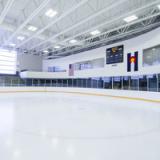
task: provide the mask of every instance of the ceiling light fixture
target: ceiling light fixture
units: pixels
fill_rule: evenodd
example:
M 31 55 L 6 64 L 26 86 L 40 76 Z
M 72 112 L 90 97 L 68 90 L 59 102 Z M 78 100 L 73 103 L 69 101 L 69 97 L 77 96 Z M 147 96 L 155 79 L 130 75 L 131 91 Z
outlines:
M 55 49 L 59 49 L 61 47 L 57 45 L 58 46 L 54 46 Z
M 49 53 L 49 51 L 47 50 L 42 51 L 45 53 Z
M 14 47 L 17 45 L 13 43 L 12 43 L 10 44 L 9 45 L 9 46 Z
M 18 36 L 17 39 L 22 41 L 26 38 L 22 36 Z
M 50 9 L 46 11 L 45 15 L 48 17 L 52 18 L 56 15 L 57 15 L 58 12 L 53 10 L 54 9 Z
M 89 33 L 94 36 L 95 35 L 100 34 L 100 31 L 98 30 L 96 30 Z
M 29 25 L 28 30 L 33 31 L 33 32 L 37 30 L 38 28 L 34 26 L 30 26 Z
M 135 15 L 133 15 L 128 17 L 127 17 L 123 19 L 124 21 L 128 23 L 133 21 L 139 18 Z
M 73 39 L 68 42 L 73 44 L 77 42 L 77 40 L 75 39 Z
M 160 9 L 160 5 L 157 5 L 158 9 Z

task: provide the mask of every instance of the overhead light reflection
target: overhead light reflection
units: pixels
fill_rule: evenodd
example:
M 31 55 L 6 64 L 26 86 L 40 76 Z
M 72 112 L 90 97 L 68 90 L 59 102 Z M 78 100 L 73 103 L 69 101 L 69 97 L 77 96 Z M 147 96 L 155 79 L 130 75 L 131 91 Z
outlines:
M 51 142 L 53 147 L 56 148 L 57 148 L 59 141 L 60 140 L 56 137 L 55 137 L 53 138 L 52 138 Z
M 11 132 L 13 130 L 14 126 L 14 119 L 15 121 L 14 114 L 14 107 L 13 103 L 6 102 L 2 103 L 4 102 L 1 102 L 0 111 L 0 135 L 2 134 L 6 134 Z

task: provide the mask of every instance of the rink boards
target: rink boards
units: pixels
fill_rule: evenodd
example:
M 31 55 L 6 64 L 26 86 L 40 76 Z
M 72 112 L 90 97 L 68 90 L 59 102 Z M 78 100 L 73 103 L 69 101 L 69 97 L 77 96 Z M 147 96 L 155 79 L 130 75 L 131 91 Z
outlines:
M 137 100 L 143 101 L 150 102 L 160 103 L 160 93 L 156 92 L 152 92 L 136 91 L 117 90 L 108 90 L 100 89 L 76 88 L 55 87 L 0 87 L 0 93 L 11 93 L 28 92 L 46 92 L 61 93 L 80 94 L 86 96 L 84 95 L 97 96 L 103 96 L 115 98 L 120 99 Z

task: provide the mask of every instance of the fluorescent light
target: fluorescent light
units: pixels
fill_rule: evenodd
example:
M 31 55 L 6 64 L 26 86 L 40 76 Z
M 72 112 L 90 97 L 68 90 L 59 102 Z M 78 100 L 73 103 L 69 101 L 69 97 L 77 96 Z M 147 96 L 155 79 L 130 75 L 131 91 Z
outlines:
M 98 30 L 97 30 L 90 32 L 91 35 L 95 35 L 100 34 L 100 31 Z
M 71 40 L 70 39 L 69 43 L 73 43 L 72 44 L 77 42 L 77 40 L 75 39 Z
M 51 9 L 50 9 L 46 11 L 45 15 L 51 18 L 53 18 L 56 14 L 57 16 L 57 11 L 55 11 Z
M 18 36 L 17 39 L 22 41 L 26 38 L 22 36 Z
M 160 5 L 157 5 L 158 9 L 160 9 Z
M 57 45 L 58 46 L 54 46 L 55 49 L 59 49 L 61 47 Z
M 128 17 L 127 17 L 123 19 L 124 21 L 128 23 L 133 21 L 139 18 L 135 15 L 133 15 Z
M 157 48 L 152 48 L 152 51 L 155 51 L 156 49 Z
M 28 30 L 33 31 L 33 32 L 37 30 L 37 27 L 33 26 L 29 26 L 28 29 Z
M 12 43 L 10 44 L 9 45 L 9 46 L 14 47 L 17 45 L 13 43 Z
M 42 51 L 45 53 L 49 53 L 49 51 L 47 50 Z

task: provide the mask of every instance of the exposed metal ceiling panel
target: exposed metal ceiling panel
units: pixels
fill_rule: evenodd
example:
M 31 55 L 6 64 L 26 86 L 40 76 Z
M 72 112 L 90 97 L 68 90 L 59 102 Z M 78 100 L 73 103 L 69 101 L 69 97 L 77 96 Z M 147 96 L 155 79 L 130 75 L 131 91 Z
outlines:
M 36 54 L 45 58 L 56 58 L 73 54 L 86 50 L 112 43 L 116 41 L 133 37 L 153 29 L 160 26 L 160 8 L 157 6 L 160 5 L 160 0 L 121 0 L 117 1 L 113 0 L 46 0 L 0 0 L 0 35 L 1 33 L 0 41 L 1 47 L 5 48 L 16 49 L 21 54 L 25 53 L 32 54 Z M 51 9 L 57 13 L 52 17 L 47 17 L 46 12 Z M 128 22 L 124 21 L 124 18 L 135 15 L 136 16 L 135 20 Z M 96 30 L 98 30 L 100 33 L 96 35 L 92 35 L 89 33 Z M 35 31 L 28 30 L 29 26 L 35 27 Z M 76 43 L 69 43 L 74 41 Z

